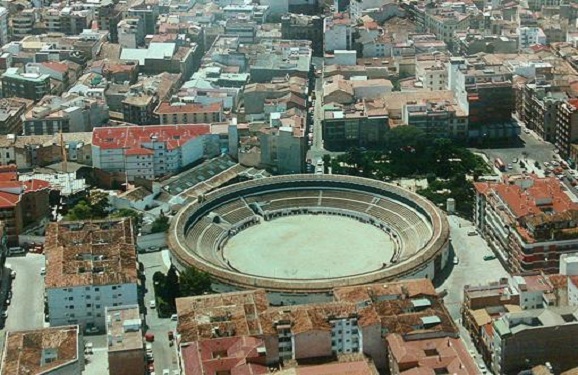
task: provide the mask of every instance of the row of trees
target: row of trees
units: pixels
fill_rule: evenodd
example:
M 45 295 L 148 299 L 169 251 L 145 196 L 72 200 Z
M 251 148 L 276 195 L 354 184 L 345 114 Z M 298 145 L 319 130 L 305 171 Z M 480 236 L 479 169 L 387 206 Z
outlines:
M 191 267 L 178 275 L 175 268 L 171 266 L 166 275 L 158 270 L 153 276 L 153 282 L 159 316 L 164 317 L 168 317 L 176 312 L 176 298 L 181 297 L 200 295 L 211 292 L 211 280 L 209 274 Z
M 378 151 L 367 151 L 357 148 L 351 149 L 346 153 L 332 160 L 331 164 L 333 173 L 359 176 L 386 181 L 399 178 L 428 178 L 428 188 L 417 191 L 435 203 L 442 204 L 449 197 L 456 199 L 458 212 L 469 217 L 473 206 L 474 192 L 471 180 L 476 180 L 479 176 L 489 172 L 489 168 L 483 159 L 449 139 L 441 138 L 433 139 L 420 129 L 412 126 L 404 126 L 391 129 L 386 136 L 383 149 Z

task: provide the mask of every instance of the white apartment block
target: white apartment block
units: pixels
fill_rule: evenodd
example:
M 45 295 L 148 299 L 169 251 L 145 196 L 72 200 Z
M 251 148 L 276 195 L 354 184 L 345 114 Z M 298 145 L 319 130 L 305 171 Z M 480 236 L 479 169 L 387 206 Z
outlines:
M 528 48 L 535 44 L 545 45 L 547 40 L 546 36 L 544 32 L 541 28 L 535 27 L 520 27 L 518 29 L 519 41 L 518 45 L 519 49 L 523 49 Z
M 173 173 L 205 156 L 215 156 L 219 154 L 218 136 L 211 136 L 210 125 L 201 124 L 197 125 L 171 125 L 149 126 L 109 127 L 96 128 L 93 132 L 93 143 L 92 154 L 93 166 L 112 173 L 126 173 L 128 181 L 133 181 L 135 177 L 145 178 L 151 180 L 161 176 Z
M 46 233 L 45 249 L 46 253 L 46 272 L 45 281 L 50 326 L 55 326 L 71 324 L 77 324 L 84 330 L 93 330 L 104 331 L 106 321 L 105 308 L 138 304 L 138 288 L 139 282 L 134 230 L 130 219 L 117 219 L 86 222 L 62 222 L 49 224 Z

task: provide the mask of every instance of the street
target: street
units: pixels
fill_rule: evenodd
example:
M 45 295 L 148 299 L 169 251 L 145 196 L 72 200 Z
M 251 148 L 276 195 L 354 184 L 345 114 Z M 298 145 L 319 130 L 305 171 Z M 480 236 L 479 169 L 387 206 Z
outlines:
M 167 369 L 171 371 L 179 369 L 177 353 L 175 346 L 169 346 L 168 332 L 176 328 L 176 321 L 171 321 L 168 317 L 163 319 L 159 318 L 156 310 L 149 307 L 149 302 L 155 299 L 153 283 L 153 274 L 158 271 L 165 273 L 169 270 L 163 259 L 163 252 L 169 250 L 164 251 L 140 254 L 138 255 L 139 261 L 143 262 L 146 280 L 146 291 L 144 297 L 144 302 L 146 313 L 145 317 L 149 332 L 155 334 L 155 339 L 152 344 L 154 359 L 154 364 L 156 373 L 162 373 L 162 370 Z
M 493 254 L 486 242 L 479 234 L 473 235 L 467 235 L 476 229 L 471 222 L 454 215 L 448 215 L 453 251 L 458 258 L 458 264 L 453 264 L 453 258 L 450 259 L 449 264 L 444 271 L 442 277 L 445 277 L 440 285 L 436 284 L 438 292 L 447 290 L 447 294 L 444 298 L 444 303 L 453 319 L 457 322 L 460 329 L 460 335 L 466 346 L 473 354 L 476 350 L 470 339 L 469 334 L 461 324 L 461 307 L 463 300 L 463 289 L 465 285 L 476 285 L 485 284 L 491 281 L 496 281 L 502 278 L 510 278 L 498 259 L 484 261 L 483 256 Z
M 16 277 L 12 282 L 12 296 L 11 303 L 6 309 L 8 315 L 3 328 L 0 332 L 0 347 L 4 347 L 5 333 L 9 331 L 39 329 L 44 327 L 44 280 L 40 273 L 41 268 L 45 266 L 45 257 L 42 255 L 29 253 L 25 256 L 7 257 L 6 262 L 16 273 Z M 3 289 L 2 302 L 6 297 L 4 287 Z

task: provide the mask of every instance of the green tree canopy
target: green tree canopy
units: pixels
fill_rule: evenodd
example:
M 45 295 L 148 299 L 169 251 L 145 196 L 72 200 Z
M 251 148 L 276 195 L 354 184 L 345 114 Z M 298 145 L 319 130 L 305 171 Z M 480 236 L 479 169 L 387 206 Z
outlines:
M 157 218 L 152 224 L 151 231 L 151 233 L 156 233 L 165 232 L 169 229 L 170 225 L 169 222 L 169 218 L 166 216 L 162 215 Z
M 185 296 L 189 296 L 200 295 L 206 292 L 211 292 L 211 281 L 210 276 L 208 273 L 195 269 L 197 268 L 190 267 L 180 274 L 179 280 L 180 290 L 180 295 L 184 297 Z

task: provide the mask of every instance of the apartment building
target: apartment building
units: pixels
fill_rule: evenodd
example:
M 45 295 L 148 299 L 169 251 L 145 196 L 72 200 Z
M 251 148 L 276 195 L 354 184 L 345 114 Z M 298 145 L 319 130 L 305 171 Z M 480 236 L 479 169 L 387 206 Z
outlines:
M 19 244 L 18 235 L 22 233 L 24 228 L 29 225 L 37 224 L 42 220 L 46 220 L 50 214 L 49 198 L 50 192 L 50 183 L 43 181 L 34 179 L 29 181 L 18 181 L 15 164 L 11 166 L 6 166 L 1 172 L 4 180 L 0 181 L 0 219 L 4 221 L 7 238 L 9 246 L 15 246 Z
M 45 285 L 49 315 L 50 326 L 73 324 L 79 325 L 81 330 L 93 330 L 104 331 L 107 326 L 105 308 L 110 307 L 134 305 L 139 304 L 138 293 L 139 279 L 137 273 L 138 267 L 136 255 L 136 234 L 130 219 L 123 219 L 50 223 L 46 230 L 46 240 L 44 248 L 46 256 L 46 268 Z
M 512 123 L 512 114 L 515 108 L 515 97 L 512 82 L 512 74 L 504 65 L 492 65 L 477 59 L 467 59 L 459 57 L 451 57 L 448 65 L 448 88 L 454 92 L 459 104 L 468 115 L 469 138 L 481 140 L 488 138 L 503 138 L 514 137 L 518 135 L 520 129 Z
M 451 46 L 454 36 L 457 31 L 467 30 L 469 28 L 470 20 L 470 15 L 452 8 L 435 8 L 426 11 L 424 16 L 425 30 L 436 35 L 440 39 Z
M 436 138 L 444 138 L 467 139 L 468 133 L 468 118 L 464 111 L 458 106 L 448 101 L 420 100 L 422 101 L 410 101 L 403 105 L 402 119 L 403 123 L 409 125 L 422 129 L 425 133 Z
M 176 300 L 178 319 L 177 331 L 181 334 L 181 359 L 183 367 L 194 359 L 182 353 L 199 351 L 193 348 L 204 347 L 210 343 L 244 342 L 258 351 L 248 356 L 247 360 L 257 359 L 258 363 L 267 365 L 283 361 L 312 359 L 338 355 L 350 355 L 362 353 L 371 357 L 377 368 L 384 369 L 388 367 L 386 351 L 383 341 L 388 335 L 396 333 L 408 341 L 449 337 L 457 338 L 457 329 L 438 297 L 430 281 L 422 279 L 391 283 L 338 288 L 334 290 L 334 302 L 280 307 L 269 307 L 265 291 L 259 290 L 180 298 Z M 206 320 L 207 315 L 211 317 L 211 321 Z
M 5 7 L 0 7 L 0 45 L 4 45 L 8 43 L 9 41 L 9 30 L 8 26 L 9 22 L 9 14 L 8 9 L 4 8 Z
M 322 129 L 325 149 L 333 151 L 344 151 L 351 147 L 379 148 L 383 143 L 386 132 L 389 127 L 388 122 L 388 112 L 382 99 L 369 101 L 352 104 L 342 104 L 334 103 L 325 105 L 322 123 Z
M 77 374 L 82 373 L 85 367 L 84 344 L 82 332 L 77 325 L 64 325 L 64 326 L 22 331 L 7 331 L 2 358 L 1 375 L 23 374 L 23 373 L 48 375 Z
M 176 102 L 162 101 L 155 110 L 154 113 L 160 121 L 160 125 L 193 124 L 197 124 L 222 122 L 224 118 L 222 103 L 218 102 L 206 105 L 197 103 Z
M 572 144 L 578 141 L 578 99 L 567 99 L 559 104 L 556 116 L 555 131 L 556 132 L 555 143 L 556 147 L 559 151 L 560 156 L 565 159 L 571 158 L 571 148 Z
M 94 167 L 110 172 L 126 173 L 128 180 L 132 181 L 137 177 L 153 180 L 158 177 L 177 172 L 188 165 L 206 156 L 210 157 L 219 155 L 218 136 L 212 136 L 209 125 L 172 125 L 139 127 L 131 126 L 109 127 L 95 128 L 93 132 L 92 145 L 92 158 Z
M 527 127 L 533 130 L 542 138 L 550 142 L 556 142 L 556 137 L 559 133 L 557 128 L 559 111 L 559 106 L 568 99 L 567 94 L 554 86 L 550 82 L 537 78 L 535 83 L 526 83 L 522 90 L 522 113 L 521 118 L 527 125 Z M 567 113 L 567 106 L 560 115 Z
M 34 104 L 32 100 L 20 98 L 9 98 L 0 100 L 0 135 L 15 134 L 21 134 L 23 127 L 22 115 Z
M 575 234 L 576 222 L 575 218 L 578 213 L 578 207 L 562 188 L 557 178 L 541 178 L 531 175 L 529 176 L 512 176 L 498 182 L 475 182 L 476 196 L 474 214 L 475 225 L 491 246 L 505 262 L 512 273 L 542 270 L 547 273 L 558 273 L 560 255 L 578 251 L 578 238 Z
M 51 90 L 50 77 L 48 74 L 32 73 L 26 73 L 20 68 L 9 68 L 1 75 L 2 89 L 2 95 L 4 98 L 15 97 L 19 97 L 37 101 L 41 99 L 45 95 L 49 94 Z
M 38 14 L 38 10 L 34 8 L 30 9 L 25 9 L 10 16 L 10 21 L 12 26 L 11 33 L 11 40 L 19 40 L 27 36 L 32 34 L 35 22 L 40 18 Z
M 140 314 L 140 310 L 138 305 L 129 306 L 105 307 L 106 325 L 106 335 L 108 343 L 108 369 L 110 374 L 121 375 L 144 375 L 146 366 L 143 339 L 143 320 Z
M 323 23 L 324 53 L 332 53 L 337 50 L 349 50 L 353 49 L 353 44 L 354 24 L 347 13 L 338 13 L 325 17 Z
M 424 89 L 432 91 L 437 91 L 446 90 L 448 85 L 448 73 L 444 61 L 435 59 L 436 60 L 417 60 L 416 58 L 415 71 L 416 78 L 421 82 Z
M 528 368 L 529 364 L 548 363 L 552 366 L 554 373 L 560 373 L 578 366 L 578 358 L 574 349 L 578 346 L 578 308 L 574 306 L 566 307 L 549 307 L 545 309 L 536 309 L 506 314 L 493 322 L 493 348 L 494 356 L 492 362 L 492 370 L 496 373 L 503 374 L 518 373 Z
M 122 108 L 123 120 L 126 122 L 141 125 L 150 125 L 159 124 L 158 119 L 155 115 L 154 111 L 158 103 L 158 97 L 152 93 L 139 91 L 130 91 L 122 101 Z
M 518 38 L 518 47 L 520 50 L 528 48 L 534 45 L 546 45 L 547 41 L 546 35 L 542 29 L 538 27 L 519 27 L 517 30 Z
M 322 17 L 318 16 L 311 16 L 300 14 L 291 14 L 286 14 L 281 17 L 281 33 L 282 39 L 311 40 L 311 46 L 314 56 L 323 56 L 324 26 L 324 21 Z
M 142 19 L 138 18 L 126 18 L 119 22 L 118 27 L 118 40 L 120 45 L 124 48 L 130 48 L 135 49 L 140 45 L 144 44 L 144 39 L 145 35 L 144 30 L 144 25 Z
M 23 124 L 23 131 L 25 135 L 53 135 L 62 132 L 84 132 L 89 131 L 106 123 L 109 119 L 108 106 L 101 100 L 74 94 L 69 94 L 64 96 L 46 96 L 22 116 Z
M 402 336 L 398 334 L 392 334 L 387 336 L 386 342 L 388 355 L 390 374 L 397 375 L 412 373 L 433 374 L 444 373 L 449 374 L 470 375 L 481 374 L 471 355 L 468 352 L 462 340 L 448 337 L 413 341 L 404 340 Z M 441 358 L 445 359 L 443 361 L 439 360 Z

